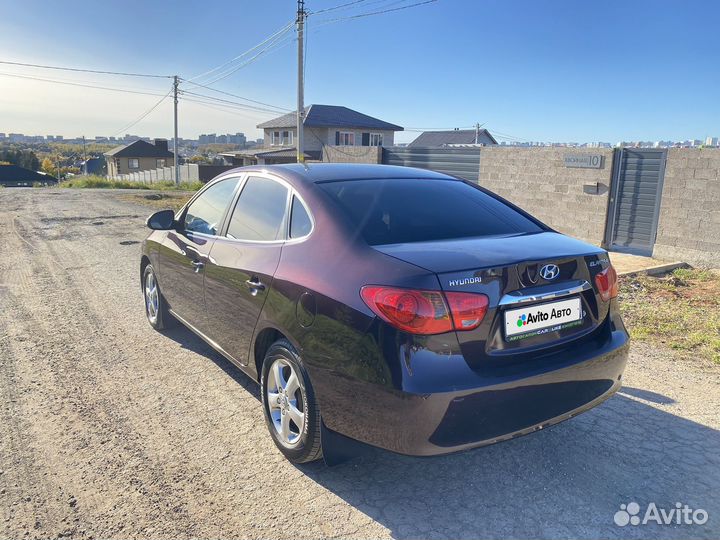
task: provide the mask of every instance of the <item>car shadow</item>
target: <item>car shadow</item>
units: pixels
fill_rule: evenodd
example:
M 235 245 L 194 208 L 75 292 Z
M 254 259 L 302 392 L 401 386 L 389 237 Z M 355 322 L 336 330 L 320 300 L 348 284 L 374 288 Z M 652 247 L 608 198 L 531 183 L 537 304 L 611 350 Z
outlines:
M 661 394 L 646 390 L 631 387 L 623 386 L 620 392 L 623 394 L 642 399 L 653 403 L 666 405 L 675 403 L 675 400 Z
M 163 331 L 164 335 L 177 343 L 183 348 L 205 357 L 215 363 L 220 369 L 260 402 L 260 394 L 258 384 L 235 365 L 187 328 L 179 324 Z
M 617 395 L 598 407 L 568 421 L 521 438 L 457 454 L 428 458 L 413 458 L 371 448 L 365 455 L 331 468 L 319 462 L 299 466 L 302 473 L 384 527 L 397 539 L 494 538 L 720 538 L 720 431 L 664 411 L 643 402 L 669 405 L 675 400 L 657 393 L 624 386 Z M 662 525 L 654 524 L 617 526 L 613 520 L 615 513 L 630 502 L 639 502 L 641 519 L 650 502 L 669 511 L 677 502 L 707 511 L 710 519 L 703 525 Z M 165 331 L 165 335 L 184 348 L 208 358 L 257 399 L 261 400 L 257 384 L 193 333 L 181 326 Z
M 394 538 L 601 538 L 717 538 L 720 534 L 720 431 L 660 410 L 623 395 L 617 395 L 604 404 L 573 419 L 525 437 L 455 455 L 431 458 L 410 458 L 375 449 L 371 454 L 331 468 L 316 464 L 302 467 L 306 475 L 388 529 Z M 708 511 L 709 521 L 703 525 L 660 525 L 652 523 L 619 527 L 612 521 L 620 506 L 634 501 L 641 505 L 641 519 L 650 502 L 670 511 L 677 502 Z

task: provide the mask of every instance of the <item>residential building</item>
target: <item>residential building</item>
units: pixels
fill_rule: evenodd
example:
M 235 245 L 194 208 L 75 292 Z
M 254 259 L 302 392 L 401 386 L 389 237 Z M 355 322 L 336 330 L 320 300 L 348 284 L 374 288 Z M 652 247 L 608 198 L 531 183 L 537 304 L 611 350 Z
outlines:
M 37 184 L 46 185 L 57 184 L 58 180 L 52 176 L 41 172 L 37 172 L 29 169 L 14 165 L 0 165 L 0 186 L 7 187 L 28 187 Z
M 356 161 L 355 157 L 364 155 L 362 148 L 351 151 L 348 147 L 365 147 L 369 149 L 393 145 L 396 131 L 403 131 L 402 127 L 361 113 L 343 106 L 321 105 L 314 104 L 305 108 L 305 114 L 303 124 L 305 158 L 309 160 L 319 160 L 327 158 L 328 149 L 344 147 L 349 160 Z M 251 150 L 222 154 L 231 158 L 235 164 L 276 163 L 287 163 L 294 162 L 296 158 L 297 118 L 295 111 L 257 125 L 265 132 L 262 147 Z M 377 162 L 380 151 L 367 153 L 371 156 L 370 161 Z M 346 155 L 339 151 L 332 154 L 335 156 Z
M 94 175 L 101 174 L 105 165 L 105 159 L 101 157 L 93 157 L 81 162 L 80 166 L 81 174 L 86 175 Z
M 487 129 L 456 129 L 455 130 L 437 131 L 426 131 L 422 133 L 407 146 L 411 147 L 443 147 L 459 145 L 477 145 L 486 146 L 497 145 L 498 143 Z
M 710 136 L 706 138 L 705 145 L 708 146 L 718 146 L 719 141 L 719 137 L 710 137 Z
M 107 176 L 113 177 L 118 175 L 173 166 L 175 162 L 174 155 L 168 148 L 168 141 L 164 139 L 155 139 L 154 144 L 142 140 L 138 140 L 126 145 L 119 146 L 109 151 L 104 154 L 107 164 Z

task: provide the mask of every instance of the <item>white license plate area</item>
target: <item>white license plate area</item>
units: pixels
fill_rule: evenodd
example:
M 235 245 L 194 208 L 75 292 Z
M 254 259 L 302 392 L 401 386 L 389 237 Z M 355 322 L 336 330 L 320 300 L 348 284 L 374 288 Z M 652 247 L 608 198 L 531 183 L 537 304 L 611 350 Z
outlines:
M 522 308 L 513 309 L 505 312 L 505 335 L 507 341 L 512 341 L 580 325 L 583 317 L 581 300 L 578 296 L 570 299 L 542 304 L 529 305 Z

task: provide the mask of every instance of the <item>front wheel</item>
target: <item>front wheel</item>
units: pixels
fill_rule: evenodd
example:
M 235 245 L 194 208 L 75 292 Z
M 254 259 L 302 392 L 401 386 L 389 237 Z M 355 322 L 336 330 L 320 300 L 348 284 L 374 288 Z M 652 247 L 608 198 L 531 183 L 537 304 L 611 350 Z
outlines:
M 264 415 L 273 441 L 288 460 L 294 463 L 304 463 L 320 459 L 322 455 L 320 428 L 320 415 L 313 389 L 301 359 L 291 344 L 283 338 L 272 345 L 265 356 L 262 369 L 261 384 Z
M 153 328 L 157 330 L 162 330 L 172 326 L 173 319 L 162 296 L 155 272 L 151 264 L 147 264 L 143 273 L 143 293 L 145 304 L 145 310 L 148 321 Z

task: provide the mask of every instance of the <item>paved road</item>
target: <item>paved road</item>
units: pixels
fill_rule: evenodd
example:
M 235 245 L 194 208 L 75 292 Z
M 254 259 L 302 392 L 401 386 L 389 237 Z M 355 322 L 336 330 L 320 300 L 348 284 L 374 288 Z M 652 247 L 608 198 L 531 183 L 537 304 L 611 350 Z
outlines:
M 255 385 L 187 331 L 179 328 L 166 335 L 155 333 L 145 321 L 139 292 L 138 253 L 147 209 L 118 199 L 116 193 L 105 191 L 6 189 L 0 191 L 0 537 L 188 538 L 192 537 L 377 538 L 561 538 L 720 537 L 720 374 L 717 369 L 672 356 L 671 352 L 635 346 L 622 394 L 580 417 L 527 437 L 459 455 L 428 459 L 407 458 L 379 451 L 332 469 L 316 464 L 297 468 L 284 461 L 266 434 Z M 672 508 L 676 501 L 707 510 L 711 519 L 703 526 L 614 525 L 613 514 L 630 501 Z

